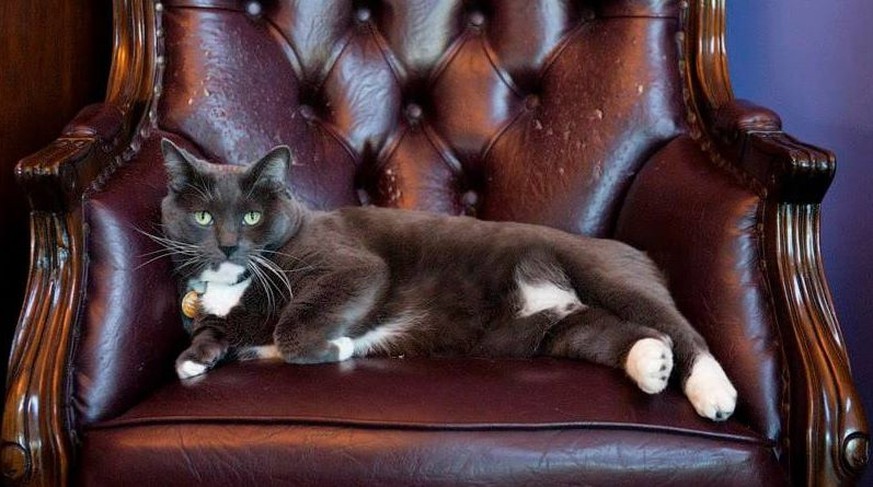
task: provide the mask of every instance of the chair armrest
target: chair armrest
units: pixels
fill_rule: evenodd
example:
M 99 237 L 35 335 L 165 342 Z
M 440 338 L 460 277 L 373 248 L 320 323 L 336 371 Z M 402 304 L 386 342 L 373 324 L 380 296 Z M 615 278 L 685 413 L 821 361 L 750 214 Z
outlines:
M 834 161 L 831 153 L 808 146 L 779 131 L 748 131 L 743 124 L 758 117 L 759 110 L 737 106 L 725 112 L 720 140 L 677 138 L 652 157 L 642 169 L 630 190 L 619 219 L 617 237 L 648 251 L 667 272 L 680 309 L 699 327 L 739 388 L 741 401 L 737 415 L 779 443 L 789 463 L 794 481 L 805 485 L 834 485 L 856 481 L 868 462 L 869 427 L 849 370 L 849 364 L 821 262 L 819 242 L 819 203 L 833 176 Z M 733 144 L 728 139 L 726 127 L 737 129 Z M 763 369 L 752 368 L 757 360 Z M 757 385 L 747 382 L 766 379 Z
M 831 152 L 802 142 L 783 132 L 780 117 L 774 112 L 745 100 L 733 99 L 715 109 L 711 129 L 715 142 L 730 162 L 736 166 L 746 175 L 751 177 L 779 201 L 798 203 L 820 203 L 832 181 L 835 173 L 835 157 Z
M 26 157 L 17 164 L 15 169 L 17 181 L 26 189 L 33 210 L 58 212 L 65 211 L 77 203 L 83 192 L 98 176 L 104 167 L 111 164 L 111 153 L 123 126 L 122 112 L 112 104 L 101 103 L 84 107 L 64 129 L 60 137 L 36 153 Z
M 735 140 L 745 132 L 753 131 L 758 132 L 767 131 L 765 132 L 780 131 L 782 127 L 782 122 L 778 114 L 767 108 L 759 106 L 750 101 L 739 99 L 734 99 L 716 109 L 713 125 L 714 131 L 727 140 Z
M 4 478 L 9 483 L 30 482 L 43 485 L 63 485 L 66 479 L 66 462 L 54 463 L 50 459 L 67 458 L 72 441 L 68 413 L 68 361 L 74 327 L 83 294 L 86 269 L 84 250 L 85 233 L 81 209 L 81 197 L 105 169 L 113 164 L 123 123 L 121 111 L 110 103 L 88 106 L 65 128 L 60 137 L 38 152 L 21 160 L 15 170 L 17 179 L 27 192 L 32 207 L 30 223 L 31 239 L 30 270 L 22 310 L 13 341 L 13 351 L 10 357 L 3 417 L 2 455 Z

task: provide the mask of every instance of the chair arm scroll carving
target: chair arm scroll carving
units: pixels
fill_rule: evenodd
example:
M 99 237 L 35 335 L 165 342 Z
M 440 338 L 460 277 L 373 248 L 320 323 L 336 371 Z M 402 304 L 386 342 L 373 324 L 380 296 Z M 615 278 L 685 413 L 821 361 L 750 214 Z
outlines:
M 783 338 L 787 343 L 791 379 L 791 404 L 792 472 L 796 481 L 805 485 L 842 485 L 856 482 L 869 461 L 869 428 L 859 396 L 852 380 L 848 358 L 822 265 L 819 245 L 820 225 L 820 204 L 781 203 L 770 210 L 768 226 L 775 227 L 767 231 L 775 235 L 765 250 L 769 254 L 768 260 L 777 264 L 771 275 L 777 309 L 783 321 Z

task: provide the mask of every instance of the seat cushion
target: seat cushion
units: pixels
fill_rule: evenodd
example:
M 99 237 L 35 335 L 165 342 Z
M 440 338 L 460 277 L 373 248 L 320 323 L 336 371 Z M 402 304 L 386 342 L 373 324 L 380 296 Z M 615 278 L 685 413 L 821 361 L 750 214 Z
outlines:
M 550 359 L 397 359 L 383 358 L 313 366 L 295 366 L 266 361 L 228 364 L 194 380 L 172 381 L 122 416 L 90 426 L 83 432 L 81 484 L 88 485 L 452 485 L 462 484 L 529 485 L 613 484 L 706 481 L 713 485 L 784 484 L 773 445 L 737 420 L 716 424 L 698 417 L 675 385 L 657 396 L 643 394 L 620 371 L 577 361 Z

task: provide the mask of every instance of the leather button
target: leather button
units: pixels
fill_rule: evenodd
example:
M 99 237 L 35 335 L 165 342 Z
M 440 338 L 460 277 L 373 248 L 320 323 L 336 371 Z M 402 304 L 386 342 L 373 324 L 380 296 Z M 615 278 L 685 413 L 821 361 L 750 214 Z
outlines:
M 310 120 L 315 118 L 315 113 L 312 107 L 308 105 L 300 105 L 299 112 L 304 119 Z
M 478 202 L 478 195 L 474 190 L 469 190 L 464 193 L 461 198 L 461 202 L 465 207 L 470 208 L 475 207 Z
M 469 22 L 472 26 L 479 27 L 483 26 L 485 22 L 485 15 L 481 12 L 475 11 L 470 13 L 468 18 Z
M 407 117 L 412 121 L 416 121 L 420 120 L 423 114 L 423 110 L 419 105 L 414 103 L 409 103 L 405 110 Z
M 360 8 L 355 12 L 355 16 L 358 21 L 363 23 L 369 21 L 371 17 L 371 13 L 370 9 L 366 8 Z
M 259 2 L 255 1 L 251 1 L 246 3 L 245 8 L 247 14 L 253 17 L 259 16 L 262 12 L 262 6 Z
M 536 95 L 528 95 L 525 99 L 525 105 L 527 109 L 531 110 L 539 107 L 540 103 L 540 98 Z

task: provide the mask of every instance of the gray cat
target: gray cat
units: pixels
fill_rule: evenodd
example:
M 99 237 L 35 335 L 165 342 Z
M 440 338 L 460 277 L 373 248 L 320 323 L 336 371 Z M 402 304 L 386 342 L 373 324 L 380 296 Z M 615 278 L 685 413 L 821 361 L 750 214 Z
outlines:
M 203 162 L 165 139 L 162 148 L 169 177 L 169 193 L 162 202 L 163 237 L 156 237 L 173 255 L 175 268 L 184 283 L 200 291 L 200 310 L 191 327 L 192 345 L 177 358 L 176 372 L 183 379 L 203 374 L 223 360 L 275 357 L 294 364 L 326 363 L 373 355 L 456 355 L 525 357 L 544 355 L 582 359 L 622 369 L 647 394 L 659 393 L 666 387 L 676 359 L 684 391 L 700 416 L 723 421 L 735 411 L 736 391 L 704 341 L 678 311 L 656 267 L 645 254 L 617 241 L 582 237 L 539 226 L 372 207 L 345 208 L 329 212 L 311 211 L 293 197 L 285 181 L 292 154 L 281 145 L 247 168 Z

